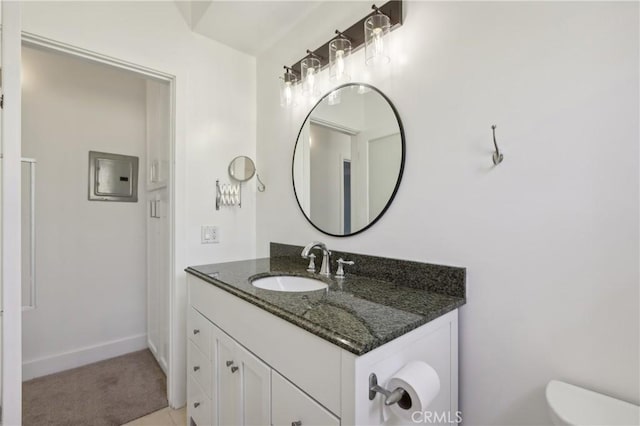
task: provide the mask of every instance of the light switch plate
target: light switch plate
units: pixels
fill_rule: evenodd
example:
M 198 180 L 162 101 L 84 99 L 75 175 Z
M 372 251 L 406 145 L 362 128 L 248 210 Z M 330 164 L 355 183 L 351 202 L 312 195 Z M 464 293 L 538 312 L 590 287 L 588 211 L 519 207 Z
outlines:
M 203 225 L 201 228 L 201 243 L 203 244 L 220 243 L 219 235 L 219 231 L 217 226 L 209 225 Z

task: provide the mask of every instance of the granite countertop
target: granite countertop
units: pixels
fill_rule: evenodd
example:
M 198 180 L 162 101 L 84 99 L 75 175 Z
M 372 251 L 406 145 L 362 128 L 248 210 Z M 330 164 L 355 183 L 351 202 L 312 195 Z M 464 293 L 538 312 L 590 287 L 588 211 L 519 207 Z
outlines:
M 305 271 L 306 261 L 298 257 L 274 257 L 267 258 L 188 267 L 187 272 L 308 331 L 332 343 L 357 355 L 362 355 L 396 338 L 465 304 L 465 297 L 449 295 L 361 275 L 347 273 L 344 279 L 326 278 Z M 250 283 L 253 279 L 270 275 L 290 275 L 320 279 L 329 285 L 328 290 L 295 293 L 273 291 L 256 288 Z

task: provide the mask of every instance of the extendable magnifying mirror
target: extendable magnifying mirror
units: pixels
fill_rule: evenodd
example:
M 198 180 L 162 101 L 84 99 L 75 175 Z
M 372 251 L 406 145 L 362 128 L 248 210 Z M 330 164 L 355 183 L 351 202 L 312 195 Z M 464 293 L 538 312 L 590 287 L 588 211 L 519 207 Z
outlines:
M 260 192 L 264 192 L 265 187 L 256 171 L 255 164 L 251 158 L 247 156 L 237 156 L 230 162 L 228 170 L 230 176 L 235 180 L 239 182 L 245 182 L 251 179 L 255 174 L 258 181 L 257 187 Z

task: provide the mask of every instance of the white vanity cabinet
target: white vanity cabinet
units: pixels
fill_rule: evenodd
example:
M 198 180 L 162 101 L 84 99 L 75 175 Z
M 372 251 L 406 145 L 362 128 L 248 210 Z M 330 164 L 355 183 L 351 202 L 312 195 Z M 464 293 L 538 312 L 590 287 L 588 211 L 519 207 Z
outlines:
M 441 382 L 440 391 L 428 409 L 435 411 L 451 413 L 448 418 L 454 418 L 457 410 L 457 309 L 360 356 L 339 347 L 208 282 L 188 274 L 189 311 L 188 316 L 188 390 L 187 415 L 197 426 L 216 425 L 332 426 L 337 425 L 379 425 L 404 424 L 386 420 L 382 410 L 383 403 L 381 394 L 369 401 L 368 383 L 369 375 L 375 372 L 382 386 L 406 363 L 417 360 L 425 361 L 436 370 Z

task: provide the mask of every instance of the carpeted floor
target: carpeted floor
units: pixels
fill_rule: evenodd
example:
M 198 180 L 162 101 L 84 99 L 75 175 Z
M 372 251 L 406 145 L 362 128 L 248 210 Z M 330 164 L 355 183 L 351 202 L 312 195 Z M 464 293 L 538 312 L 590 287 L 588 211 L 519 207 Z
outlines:
M 23 383 L 23 426 L 63 426 L 114 426 L 123 424 L 167 406 L 166 389 L 166 377 L 152 355 L 147 349 L 59 373 L 34 379 Z

